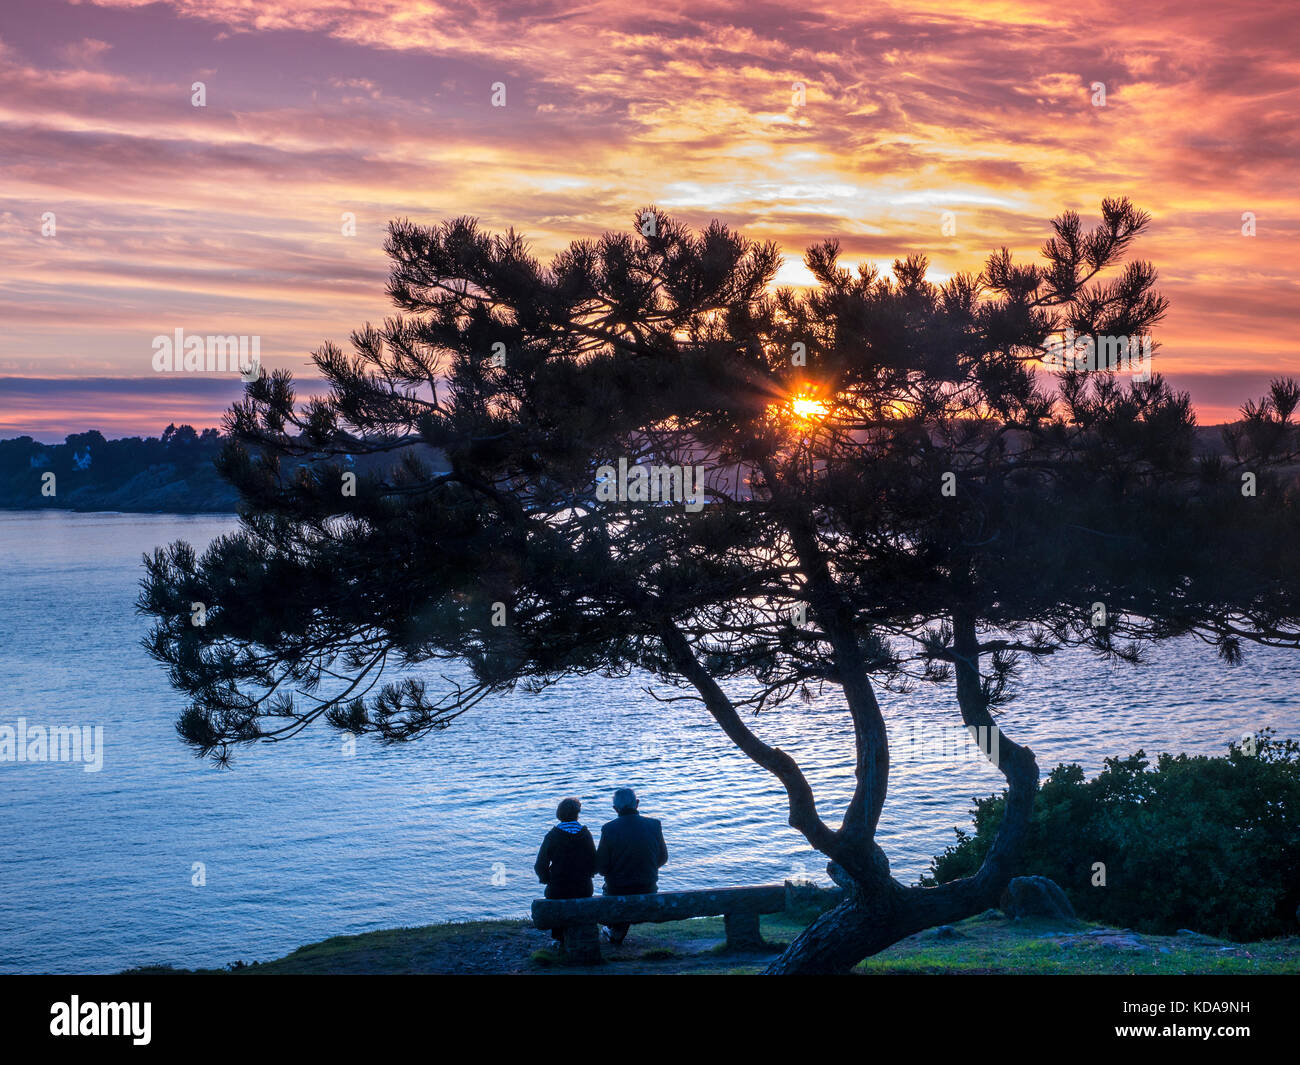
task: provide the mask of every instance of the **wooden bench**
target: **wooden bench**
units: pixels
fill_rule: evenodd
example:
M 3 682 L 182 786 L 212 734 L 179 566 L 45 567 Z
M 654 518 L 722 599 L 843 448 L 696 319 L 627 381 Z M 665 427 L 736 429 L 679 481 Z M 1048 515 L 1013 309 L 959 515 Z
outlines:
M 783 912 L 786 908 L 787 886 L 782 884 L 692 891 L 676 891 L 637 895 L 601 895 L 580 899 L 537 899 L 531 905 L 533 925 L 541 930 L 564 929 L 564 953 L 577 962 L 600 962 L 598 924 L 668 922 L 697 917 L 723 915 L 725 924 L 727 949 L 756 950 L 766 946 L 761 937 L 759 915 Z

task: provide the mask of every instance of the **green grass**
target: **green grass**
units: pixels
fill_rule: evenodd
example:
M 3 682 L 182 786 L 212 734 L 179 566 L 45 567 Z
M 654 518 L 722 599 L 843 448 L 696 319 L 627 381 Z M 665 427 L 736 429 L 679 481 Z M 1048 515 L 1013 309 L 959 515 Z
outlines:
M 441 924 L 335 937 L 299 948 L 283 958 L 253 964 L 235 963 L 220 971 L 239 975 L 306 974 L 512 973 L 521 975 L 636 974 L 744 974 L 760 972 L 773 953 L 735 954 L 727 952 L 722 918 L 709 918 L 669 923 L 636 925 L 620 948 L 602 944 L 605 962 L 596 966 L 573 966 L 553 949 L 549 935 L 534 929 L 528 921 L 491 921 Z M 1039 920 L 1014 921 L 988 914 L 954 925 L 955 938 L 940 938 L 931 931 L 903 941 L 858 966 L 860 974 L 1090 974 L 1187 973 L 1264 974 L 1300 972 L 1300 936 L 1243 945 L 1184 937 L 1140 936 L 1147 949 L 1132 950 L 1064 936 L 1096 927 Z M 763 936 L 774 945 L 792 942 L 812 916 L 806 912 L 796 915 L 775 915 L 762 919 Z M 186 972 L 156 965 L 131 972 Z
M 1184 937 L 1138 936 L 1148 949 L 1132 950 L 1061 937 L 1058 933 L 1071 931 L 1052 921 L 1028 919 L 1017 922 L 974 918 L 954 927 L 961 938 L 937 939 L 929 936 L 911 937 L 861 964 L 856 971 L 869 974 L 978 973 L 1055 974 L 1271 974 L 1300 972 L 1300 937 L 1247 944 L 1236 944 L 1225 941 L 1193 942 Z M 1099 926 L 1080 924 L 1072 931 L 1083 932 Z

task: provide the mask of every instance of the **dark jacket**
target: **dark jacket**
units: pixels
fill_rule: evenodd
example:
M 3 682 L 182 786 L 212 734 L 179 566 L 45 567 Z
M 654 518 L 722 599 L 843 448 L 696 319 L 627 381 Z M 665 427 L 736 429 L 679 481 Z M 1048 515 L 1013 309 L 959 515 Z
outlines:
M 535 871 L 540 881 L 547 885 L 545 893 L 547 898 L 583 898 L 592 896 L 596 852 L 592 835 L 586 827 L 577 822 L 563 822 L 550 830 L 543 841 L 535 865 Z
M 667 862 L 668 856 L 660 821 L 645 817 L 634 811 L 626 811 L 603 826 L 599 846 L 596 853 L 596 871 L 605 878 L 605 893 L 612 894 L 652 893 L 657 891 L 657 870 Z

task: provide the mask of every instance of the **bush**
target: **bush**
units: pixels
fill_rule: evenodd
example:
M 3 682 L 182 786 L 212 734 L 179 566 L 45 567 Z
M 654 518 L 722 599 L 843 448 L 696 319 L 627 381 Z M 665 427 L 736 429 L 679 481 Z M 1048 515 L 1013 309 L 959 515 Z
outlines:
M 1300 743 L 1277 740 L 1267 728 L 1250 743 L 1230 745 L 1227 757 L 1161 755 L 1153 768 L 1142 750 L 1127 758 L 1106 759 L 1105 769 L 1090 782 L 1077 764 L 1057 766 L 1047 778 L 1036 801 L 1030 832 L 1014 875 L 1044 875 L 1059 883 L 1081 917 L 1157 934 L 1171 934 L 1181 927 L 1242 941 L 1297 933 L 1296 907 L 1300 899 Z M 974 835 L 957 830 L 958 842 L 933 860 L 928 886 L 975 873 L 990 847 L 1004 812 L 1004 795 L 977 800 L 973 811 Z

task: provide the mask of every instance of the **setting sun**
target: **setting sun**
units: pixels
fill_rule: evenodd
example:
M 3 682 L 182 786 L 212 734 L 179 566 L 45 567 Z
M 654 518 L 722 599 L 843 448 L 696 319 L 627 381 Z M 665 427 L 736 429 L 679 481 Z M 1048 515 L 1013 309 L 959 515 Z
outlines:
M 806 396 L 799 396 L 792 399 L 791 406 L 794 413 L 802 419 L 810 421 L 819 421 L 825 418 L 828 412 L 827 404 L 823 401 Z

